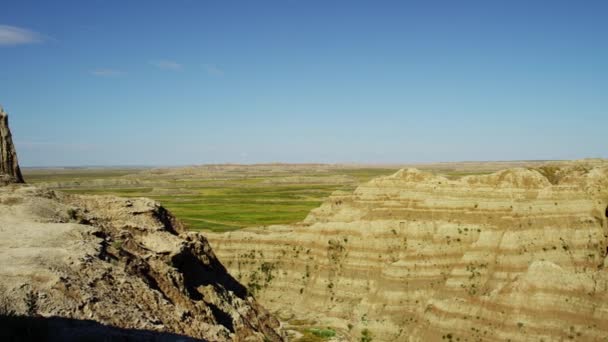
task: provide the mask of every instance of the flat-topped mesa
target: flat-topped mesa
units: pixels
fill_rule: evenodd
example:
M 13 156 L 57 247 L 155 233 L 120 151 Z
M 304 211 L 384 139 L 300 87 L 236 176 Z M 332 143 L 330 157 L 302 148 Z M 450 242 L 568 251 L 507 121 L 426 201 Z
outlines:
M 8 123 L 8 115 L 0 105 L 0 185 L 5 185 L 11 183 L 24 183 L 24 181 L 18 162 L 16 150 L 12 141 L 12 137 Z

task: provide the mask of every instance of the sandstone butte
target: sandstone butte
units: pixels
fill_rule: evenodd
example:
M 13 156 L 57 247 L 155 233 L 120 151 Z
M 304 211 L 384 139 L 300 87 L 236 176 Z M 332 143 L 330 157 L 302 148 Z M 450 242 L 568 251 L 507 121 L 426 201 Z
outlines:
M 349 341 L 359 340 L 364 329 L 376 341 L 604 341 L 608 340 L 608 208 L 608 163 L 600 159 L 552 164 L 537 169 L 515 168 L 484 175 L 467 176 L 454 180 L 412 169 L 403 169 L 392 175 L 374 179 L 360 186 L 351 194 L 334 194 L 300 224 L 253 228 L 227 233 L 207 235 L 219 259 L 237 279 L 249 287 L 264 306 L 284 320 L 294 318 L 336 328 Z
M 1 340 L 93 341 L 284 341 L 279 321 L 271 315 L 231 276 L 217 259 L 205 237 L 197 233 L 187 232 L 171 214 L 156 202 L 145 198 L 127 199 L 109 196 L 88 196 L 70 195 L 25 185 L 19 169 L 5 114 L 3 110 L 0 119 L 0 165 L 5 186 L 0 187 L 0 333 Z

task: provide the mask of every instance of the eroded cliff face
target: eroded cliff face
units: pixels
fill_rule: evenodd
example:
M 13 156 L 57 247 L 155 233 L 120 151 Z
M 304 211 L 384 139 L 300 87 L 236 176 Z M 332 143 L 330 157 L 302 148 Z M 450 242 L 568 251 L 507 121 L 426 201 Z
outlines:
M 356 340 L 366 328 L 377 341 L 478 340 L 604 340 L 608 335 L 608 223 L 608 167 L 602 160 L 591 163 L 572 163 L 535 169 L 510 169 L 487 175 L 471 176 L 451 180 L 413 169 L 402 170 L 391 176 L 375 179 L 357 188 L 353 194 L 336 194 L 314 211 L 299 225 L 249 229 L 229 233 L 208 235 L 215 252 L 233 275 L 252 290 L 263 305 L 284 317 L 310 318 L 319 324 L 334 326 L 350 340 Z
M 125 331 L 76 329 L 72 325 L 54 326 L 48 337 L 57 340 L 103 340 L 100 334 L 111 333 L 114 340 L 174 340 L 178 337 L 155 338 L 150 332 L 168 332 L 210 341 L 282 341 L 278 322 L 248 294 L 245 288 L 229 275 L 216 258 L 206 239 L 201 234 L 185 232 L 171 214 L 157 203 L 147 199 L 128 199 L 106 196 L 85 196 L 69 195 L 29 186 L 8 185 L 0 188 L 0 297 L 3 311 L 11 311 L 23 315 L 48 317 L 53 316 L 81 320 L 90 320 L 112 326 L 149 332 L 126 335 Z

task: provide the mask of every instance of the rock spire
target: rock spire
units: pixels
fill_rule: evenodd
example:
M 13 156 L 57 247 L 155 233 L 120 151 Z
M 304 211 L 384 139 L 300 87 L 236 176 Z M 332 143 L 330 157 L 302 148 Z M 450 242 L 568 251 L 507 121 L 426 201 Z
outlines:
M 24 183 L 24 181 L 18 162 L 16 151 L 12 141 L 12 138 L 8 123 L 8 115 L 0 105 L 0 185 L 5 185 L 11 183 Z

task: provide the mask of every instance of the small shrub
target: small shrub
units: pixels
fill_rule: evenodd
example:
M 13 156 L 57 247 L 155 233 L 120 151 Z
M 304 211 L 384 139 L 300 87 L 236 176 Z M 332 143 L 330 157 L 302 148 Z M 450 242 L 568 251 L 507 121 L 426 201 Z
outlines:
M 370 331 L 366 328 L 361 331 L 361 336 L 360 341 L 363 342 L 371 342 L 372 340 L 372 335 Z
M 38 313 L 39 306 L 38 305 L 38 294 L 33 291 L 31 291 L 26 294 L 26 296 L 24 300 L 26 307 L 26 312 L 28 316 L 36 316 Z
M 271 282 L 274 277 L 272 273 L 273 273 L 274 270 L 276 265 L 272 263 L 268 262 L 263 262 L 260 267 L 261 272 L 265 275 L 265 279 L 266 285 Z
M 332 329 L 328 327 L 329 328 L 324 329 L 312 328 L 308 330 L 314 335 L 321 338 L 326 339 L 334 337 L 336 334 L 335 330 Z
M 8 300 L 4 298 L 2 298 L 0 305 L 0 316 L 2 316 L 11 317 L 16 316 L 16 311 L 13 309 L 11 307 Z
M 122 240 L 114 240 L 116 241 L 112 242 L 112 247 L 117 250 L 120 250 L 122 247 L 124 241 Z
M 77 210 L 73 208 L 69 208 L 67 211 L 68 217 L 72 220 L 76 220 L 77 218 Z

